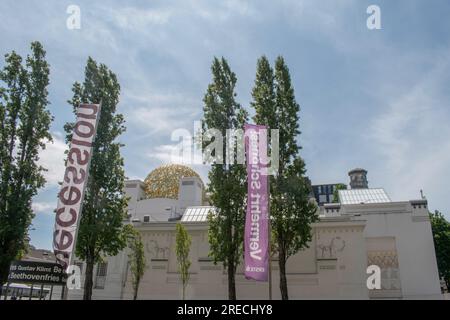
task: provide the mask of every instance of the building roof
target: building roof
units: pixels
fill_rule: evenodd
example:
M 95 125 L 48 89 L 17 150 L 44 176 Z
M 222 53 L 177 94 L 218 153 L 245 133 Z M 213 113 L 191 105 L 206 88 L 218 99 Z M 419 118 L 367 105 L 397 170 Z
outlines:
M 188 207 L 185 211 L 181 219 L 181 222 L 206 222 L 207 220 L 208 215 L 210 212 L 214 214 L 215 210 L 214 207 L 210 206 L 191 206 L 193 207 Z
M 367 173 L 367 170 L 362 168 L 355 168 L 349 171 L 349 174 L 357 172 L 363 172 Z
M 343 190 L 339 190 L 339 195 L 340 203 L 345 205 L 346 204 L 378 203 L 382 203 L 391 202 L 390 198 L 382 188 L 374 188 L 372 189 L 357 189 Z
M 35 247 L 31 246 L 30 247 L 28 251 L 25 255 L 22 260 L 30 261 L 49 262 L 55 262 L 56 258 L 53 252 L 49 250 L 43 249 L 36 249 Z

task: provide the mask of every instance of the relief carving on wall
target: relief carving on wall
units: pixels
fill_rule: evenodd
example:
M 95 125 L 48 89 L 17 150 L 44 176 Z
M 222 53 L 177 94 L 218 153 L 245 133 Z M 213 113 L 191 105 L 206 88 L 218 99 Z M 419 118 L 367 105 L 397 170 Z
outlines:
M 317 257 L 320 259 L 334 259 L 336 258 L 336 254 L 341 252 L 345 249 L 346 243 L 340 236 L 338 236 L 333 238 L 327 243 L 321 243 L 317 245 Z
M 169 257 L 169 247 L 161 247 L 157 241 L 155 240 L 150 240 L 146 242 L 146 249 L 148 253 L 150 253 L 151 258 L 154 259 L 168 259 Z

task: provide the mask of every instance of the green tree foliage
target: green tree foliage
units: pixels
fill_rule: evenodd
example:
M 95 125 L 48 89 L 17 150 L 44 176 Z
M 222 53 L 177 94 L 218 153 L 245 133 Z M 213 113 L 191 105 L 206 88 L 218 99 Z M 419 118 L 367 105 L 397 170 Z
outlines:
M 445 281 L 447 288 L 450 288 L 450 222 L 446 220 L 442 213 L 438 211 L 433 212 L 435 213 L 430 213 L 430 218 L 433 235 L 437 261 L 439 272 L 440 277 Z
M 6 280 L 11 262 L 17 256 L 26 250 L 28 230 L 34 215 L 31 206 L 31 201 L 39 189 L 44 186 L 45 180 L 43 176 L 44 168 L 38 164 L 40 150 L 45 148 L 45 142 L 53 140 L 48 130 L 53 119 L 46 106 L 49 104 L 47 87 L 49 83 L 49 66 L 45 59 L 45 52 L 40 42 L 32 42 L 31 47 L 31 53 L 23 64 L 22 58 L 14 51 L 5 55 L 5 64 L 0 73 L 0 284 Z
M 339 190 L 346 190 L 346 185 L 344 184 L 337 184 L 333 192 L 333 198 L 332 202 L 334 203 L 338 203 L 340 201 L 339 196 Z
M 137 299 L 140 282 L 144 275 L 146 267 L 147 267 L 145 254 L 144 247 L 140 233 L 131 225 L 126 225 L 124 228 L 124 234 L 127 240 L 127 246 L 130 250 L 128 257 L 130 265 L 130 269 L 132 278 L 133 296 L 133 300 Z
M 235 163 L 227 163 L 213 163 L 208 176 L 209 180 L 208 188 L 211 203 L 216 209 L 216 215 L 209 215 L 209 230 L 210 254 L 215 263 L 222 262 L 227 271 L 228 279 L 228 295 L 230 300 L 236 300 L 235 278 L 236 268 L 242 258 L 244 225 L 245 220 L 246 174 L 245 166 Z M 208 129 L 217 129 L 225 139 L 227 129 L 242 129 L 247 118 L 247 113 L 235 99 L 236 95 L 235 88 L 237 79 L 224 58 L 219 59 L 214 58 L 211 69 L 213 78 L 204 97 L 204 117 L 202 123 L 203 134 Z M 223 155 L 226 155 L 226 143 L 223 143 Z
M 189 259 L 189 255 L 192 239 L 191 241 L 191 237 L 181 223 L 177 223 L 176 228 L 176 249 L 175 247 L 177 257 L 178 267 L 181 276 L 182 284 L 182 295 L 183 301 L 185 298 L 185 291 L 190 278 L 189 269 L 191 265 L 191 261 Z
M 296 140 L 299 133 L 299 106 L 296 102 L 289 71 L 282 57 L 277 57 L 274 72 L 265 56 L 258 60 L 255 83 L 252 93 L 253 100 L 252 105 L 256 112 L 254 120 L 257 124 L 266 125 L 270 129 L 279 129 L 279 168 L 277 173 L 270 177 L 270 204 L 271 224 L 279 260 L 280 288 L 282 299 L 288 299 L 288 290 L 286 276 L 286 265 L 288 258 L 307 246 L 307 244 L 311 239 L 311 223 L 317 220 L 316 209 L 315 205 L 309 201 L 310 186 L 305 175 L 306 171 L 304 162 L 299 153 L 300 148 Z
M 122 222 L 126 215 L 127 200 L 123 190 L 125 177 L 123 168 L 124 162 L 119 149 L 124 145 L 116 140 L 125 130 L 123 115 L 116 113 L 117 106 L 119 99 L 120 87 L 116 75 L 103 64 L 99 65 L 89 56 L 85 70 L 85 81 L 81 84 L 77 82 L 72 86 L 73 98 L 69 102 L 73 107 L 74 114 L 80 103 L 101 103 L 101 112 L 95 140 L 93 144 L 93 151 L 90 166 L 89 176 L 82 205 L 82 213 L 76 246 L 76 255 L 86 261 L 86 271 L 84 289 L 84 299 L 90 300 L 92 295 L 93 277 L 93 268 L 96 262 L 101 261 L 102 255 L 115 255 L 126 246 L 126 240 L 123 234 L 123 227 Z M 66 143 L 70 142 L 74 123 L 66 123 L 65 128 L 66 134 Z

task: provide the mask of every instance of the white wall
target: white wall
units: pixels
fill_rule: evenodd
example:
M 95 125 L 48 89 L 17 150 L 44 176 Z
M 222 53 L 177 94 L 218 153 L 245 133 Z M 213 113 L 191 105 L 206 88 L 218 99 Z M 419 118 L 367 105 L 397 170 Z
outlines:
M 364 233 L 366 238 L 385 237 L 394 237 L 398 256 L 398 262 L 400 270 L 401 285 L 403 298 L 411 299 L 418 298 L 440 298 L 441 296 L 435 251 L 434 246 L 430 223 L 428 217 L 428 212 L 426 208 L 416 209 L 412 207 L 410 202 L 394 202 L 390 203 L 366 205 L 347 205 L 343 207 L 343 213 L 350 214 L 361 214 L 361 219 L 367 220 L 367 226 Z
M 288 259 L 287 274 L 289 294 L 291 299 L 334 299 L 338 298 L 357 299 L 369 298 L 365 286 L 365 256 L 363 236 L 364 222 L 340 221 L 335 218 L 329 221 L 313 224 L 313 239 L 309 247 Z M 179 299 L 181 295 L 181 284 L 174 252 L 175 240 L 175 223 L 162 223 L 160 224 L 142 224 L 137 226 L 141 232 L 145 245 L 148 268 L 142 280 L 139 292 L 139 299 Z M 190 283 L 187 289 L 187 299 L 228 299 L 227 275 L 220 263 L 216 265 L 211 261 L 207 259 L 209 250 L 206 224 L 198 223 L 185 224 L 192 237 L 192 242 L 190 258 L 192 262 Z M 239 265 L 236 276 L 237 299 L 268 299 L 268 283 L 251 281 L 244 278 L 242 265 Z M 109 297 L 132 299 L 131 277 L 128 273 L 126 285 L 121 296 L 120 283 L 121 276 L 117 269 L 108 268 L 108 280 L 112 283 L 101 292 L 94 291 L 95 298 L 105 298 Z M 336 242 L 332 250 L 332 257 L 319 258 L 317 252 L 319 244 L 330 245 L 330 240 L 337 237 L 347 244 L 340 253 L 336 251 L 342 247 L 341 243 Z M 272 291 L 274 299 L 280 299 L 278 261 L 272 261 Z M 123 266 L 127 265 L 123 261 L 124 255 L 111 258 L 109 265 Z M 167 256 L 162 252 L 167 251 Z

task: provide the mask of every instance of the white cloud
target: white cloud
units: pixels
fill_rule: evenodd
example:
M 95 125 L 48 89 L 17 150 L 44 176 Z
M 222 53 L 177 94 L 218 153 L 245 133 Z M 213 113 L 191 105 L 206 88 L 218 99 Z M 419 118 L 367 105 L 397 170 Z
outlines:
M 144 28 L 149 27 L 149 25 L 162 25 L 167 23 L 173 12 L 169 9 L 140 9 L 132 7 L 126 7 L 128 8 L 109 9 L 108 12 L 112 18 L 114 23 L 121 28 L 133 30 L 141 30 Z
M 53 204 L 53 202 L 33 202 L 32 204 L 32 208 L 35 213 L 53 214 L 56 207 L 56 200 Z
M 442 92 L 442 84 L 447 82 L 450 71 L 450 59 L 437 62 L 432 70 L 418 80 L 416 84 L 406 93 L 389 95 L 386 99 L 387 110 L 373 120 L 367 137 L 377 155 L 377 171 L 383 172 L 383 182 L 395 200 L 405 200 L 419 197 L 419 190 L 423 189 L 426 195 L 430 196 L 430 208 L 445 207 L 446 196 L 444 190 L 450 176 L 450 139 L 450 128 L 447 123 L 450 116 L 448 103 Z
M 39 156 L 40 157 L 39 164 L 48 170 L 48 171 L 43 174 L 47 182 L 45 186 L 47 188 L 57 186 L 58 182 L 62 181 L 65 169 L 64 163 L 65 155 L 64 153 L 67 147 L 61 134 L 56 132 L 52 134 L 53 138 L 53 143 L 46 143 L 46 149 L 40 151 Z
M 199 112 L 200 108 L 195 108 L 194 105 L 200 102 L 180 94 L 161 93 L 147 94 L 138 94 L 128 91 L 124 94 L 127 101 L 127 105 L 139 105 L 130 110 L 126 111 L 126 115 L 129 122 L 139 126 L 139 129 L 147 131 L 149 135 L 158 134 L 162 134 L 167 135 L 179 128 L 184 128 L 188 130 L 193 130 L 193 122 L 197 116 L 192 110 Z
M 182 164 L 183 162 L 183 157 L 180 155 L 178 146 L 175 144 L 173 145 L 162 145 L 154 147 L 151 151 L 147 154 L 149 158 L 158 160 L 162 162 L 163 163 L 171 163 Z
M 180 127 L 181 123 L 183 123 L 182 119 L 180 119 L 181 115 L 177 116 L 177 111 L 169 108 L 158 107 L 154 108 L 148 108 L 140 107 L 133 111 L 130 115 L 130 121 L 140 126 L 144 129 L 148 130 L 148 134 L 162 133 L 166 132 L 170 132 Z
M 124 98 L 129 99 L 140 104 L 145 103 L 149 103 L 162 105 L 166 106 L 175 105 L 173 104 L 190 106 L 199 101 L 197 101 L 184 95 L 174 92 L 164 93 L 158 92 L 152 93 L 148 93 L 142 92 L 136 93 L 136 89 L 129 89 L 125 90 L 123 94 Z M 147 88 L 148 90 L 153 91 L 152 88 Z
M 225 22 L 237 16 L 239 17 L 252 18 L 258 18 L 261 14 L 260 10 L 250 1 L 235 0 L 217 1 L 202 1 L 192 0 L 187 3 L 185 10 L 191 9 L 190 10 L 193 14 L 203 19 L 216 23 L 221 22 Z
M 173 144 L 169 144 L 161 145 L 155 147 L 146 155 L 151 159 L 155 159 L 163 163 L 169 163 L 191 165 L 198 164 L 195 160 L 199 158 L 198 162 L 202 161 L 201 160 L 201 153 L 199 150 L 195 150 L 198 157 L 194 159 L 194 146 L 188 142 L 190 139 L 190 135 L 187 142 L 185 139 L 185 145 L 181 142 L 173 142 Z

